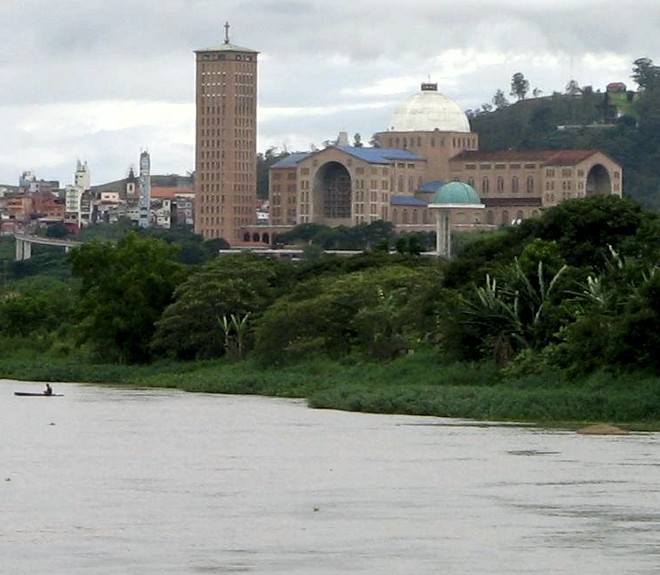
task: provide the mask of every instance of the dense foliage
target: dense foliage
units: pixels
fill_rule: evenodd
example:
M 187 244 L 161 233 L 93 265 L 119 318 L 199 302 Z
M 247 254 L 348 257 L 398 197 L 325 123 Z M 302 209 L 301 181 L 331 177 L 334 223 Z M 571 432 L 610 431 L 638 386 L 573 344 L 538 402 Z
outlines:
M 267 259 L 247 253 L 239 255 L 230 255 L 210 261 L 179 286 L 174 295 L 174 302 L 166 308 L 156 325 L 152 348 L 158 354 L 185 360 L 215 357 L 237 350 L 240 322 L 257 322 L 261 315 L 275 300 L 290 288 L 293 280 L 293 271 L 291 262 L 284 260 Z M 225 321 L 231 322 L 232 317 L 239 323 L 231 329 L 229 324 L 225 325 Z M 241 347 L 249 345 L 249 341 L 241 341 Z M 251 329 L 246 338 L 251 341 Z
M 76 313 L 79 342 L 89 346 L 99 358 L 124 362 L 141 362 L 150 360 L 150 341 L 155 329 L 155 323 L 172 300 L 172 294 L 184 277 L 183 267 L 176 260 L 176 249 L 162 241 L 149 238 L 141 238 L 136 234 L 130 233 L 115 244 L 95 241 L 84 244 L 71 252 L 70 259 L 73 276 L 80 279 Z
M 440 362 L 490 362 L 499 367 L 502 378 L 516 378 L 557 368 L 580 378 L 599 370 L 660 372 L 657 350 L 660 339 L 660 217 L 628 200 L 607 195 L 566 201 L 539 217 L 492 233 L 476 233 L 457 237 L 455 257 L 449 262 L 421 255 L 417 249 L 391 249 L 401 242 L 382 221 L 354 230 L 336 229 L 336 238 L 357 238 L 372 248 L 352 257 L 328 256 L 321 250 L 296 262 L 246 253 L 209 259 L 207 255 L 182 264 L 178 247 L 191 239 L 129 232 L 116 242 L 93 240 L 73 250 L 68 257 L 71 273 L 67 279 L 53 273 L 22 278 L 14 264 L 6 264 L 0 309 L 1 341 L 74 354 L 75 346 L 97 360 L 139 363 L 165 358 L 187 361 L 224 357 L 234 361 L 251 358 L 262 366 L 289 365 L 315 358 L 352 359 L 389 362 L 418 349 L 435 347 Z M 330 229 L 318 226 L 300 226 L 290 236 L 308 244 L 333 237 Z

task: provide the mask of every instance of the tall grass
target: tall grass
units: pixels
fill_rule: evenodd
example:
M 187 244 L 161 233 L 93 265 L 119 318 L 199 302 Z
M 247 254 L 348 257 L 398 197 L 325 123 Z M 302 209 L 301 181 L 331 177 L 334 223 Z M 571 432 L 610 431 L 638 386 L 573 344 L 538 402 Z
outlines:
M 283 397 L 306 398 L 312 407 L 366 412 L 410 414 L 488 420 L 532 422 L 546 424 L 561 422 L 607 422 L 660 430 L 660 378 L 652 375 L 597 373 L 581 381 L 570 380 L 558 371 L 523 376 L 515 380 L 503 380 L 495 366 L 487 363 L 441 365 L 434 351 L 425 350 L 388 363 L 371 363 L 354 358 L 341 362 L 319 359 L 279 369 L 262 368 L 251 361 L 231 362 L 222 360 L 185 363 L 159 363 L 147 366 L 99 365 L 86 362 L 83 358 L 29 357 L 0 358 L 0 377 L 37 381 L 75 381 L 175 388 L 193 392 L 266 395 Z

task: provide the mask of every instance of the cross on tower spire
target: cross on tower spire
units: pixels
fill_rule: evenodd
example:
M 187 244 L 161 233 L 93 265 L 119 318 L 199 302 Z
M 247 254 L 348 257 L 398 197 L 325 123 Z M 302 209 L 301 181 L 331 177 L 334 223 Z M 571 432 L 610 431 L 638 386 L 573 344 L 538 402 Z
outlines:
M 226 22 L 224 26 L 225 30 L 225 37 L 224 42 L 225 44 L 229 44 L 229 30 L 230 26 L 228 22 Z

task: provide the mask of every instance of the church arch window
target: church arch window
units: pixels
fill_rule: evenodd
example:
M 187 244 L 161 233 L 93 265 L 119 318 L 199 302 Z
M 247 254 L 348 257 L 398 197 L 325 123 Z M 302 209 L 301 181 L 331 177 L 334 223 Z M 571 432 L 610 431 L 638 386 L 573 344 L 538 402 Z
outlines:
M 493 226 L 495 219 L 493 210 L 488 210 L 486 214 L 486 223 Z

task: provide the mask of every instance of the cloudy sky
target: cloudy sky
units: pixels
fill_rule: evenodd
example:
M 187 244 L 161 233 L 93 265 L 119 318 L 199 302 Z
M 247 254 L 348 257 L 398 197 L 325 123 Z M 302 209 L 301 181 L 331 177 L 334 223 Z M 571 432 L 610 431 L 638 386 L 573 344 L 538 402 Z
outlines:
M 602 90 L 609 81 L 623 81 L 631 86 L 632 61 L 647 56 L 660 64 L 660 1 L 632 0 L 627 6 L 600 0 L 377 0 L 57 0 L 3 0 L 0 4 L 0 183 L 16 185 L 22 171 L 32 171 L 40 178 L 71 184 L 77 159 L 89 162 L 93 185 L 123 178 L 145 148 L 151 154 L 153 174 L 185 173 L 194 169 L 194 50 L 222 44 L 225 20 L 231 23 L 231 42 L 259 51 L 259 152 L 271 147 L 292 151 L 307 150 L 344 131 L 368 141 L 373 133 L 385 129 L 393 109 L 429 79 L 439 84 L 439 90 L 465 109 L 480 108 L 500 88 L 508 94 L 513 73 L 522 72 L 532 85 L 546 94 L 563 90 L 570 79 Z

